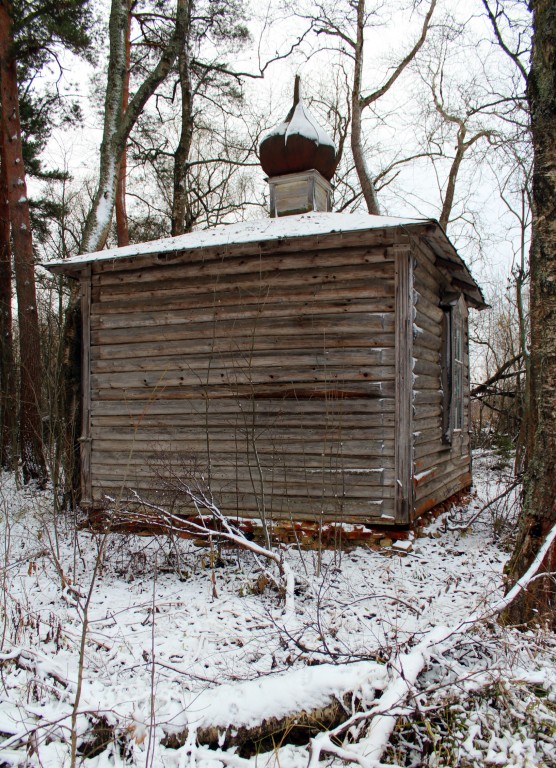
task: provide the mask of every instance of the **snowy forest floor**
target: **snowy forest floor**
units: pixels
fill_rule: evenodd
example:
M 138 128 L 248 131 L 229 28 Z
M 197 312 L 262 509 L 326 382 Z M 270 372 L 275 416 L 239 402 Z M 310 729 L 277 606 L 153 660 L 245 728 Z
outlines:
M 285 620 L 283 601 L 250 553 L 224 547 L 220 557 L 187 541 L 110 535 L 99 558 L 102 536 L 76 531 L 73 519 L 54 517 L 51 494 L 18 487 L 12 474 L 0 478 L 1 555 L 0 564 L 0 766 L 70 767 L 73 737 L 76 765 L 98 768 L 129 766 L 302 768 L 310 762 L 309 742 L 317 729 L 294 727 L 296 713 L 322 710 L 333 700 L 346 710 L 344 717 L 373 705 L 386 687 L 396 652 L 414 647 L 433 627 L 455 625 L 494 603 L 504 592 L 503 569 L 511 548 L 517 510 L 515 491 L 483 511 L 468 531 L 458 529 L 511 483 L 511 469 L 498 453 L 485 452 L 475 457 L 476 485 L 468 504 L 445 514 L 423 529 L 408 553 L 359 547 L 350 551 L 299 551 L 290 546 L 282 553 L 296 575 L 295 614 Z M 523 632 L 486 621 L 435 646 L 406 706 L 393 713 L 400 717 L 381 764 L 404 766 L 556 766 L 556 636 L 545 631 Z M 337 739 L 362 766 L 379 764 L 365 761 L 365 718 Z M 341 757 L 322 754 L 323 765 L 342 765 Z M 257 729 L 266 723 L 265 739 Z

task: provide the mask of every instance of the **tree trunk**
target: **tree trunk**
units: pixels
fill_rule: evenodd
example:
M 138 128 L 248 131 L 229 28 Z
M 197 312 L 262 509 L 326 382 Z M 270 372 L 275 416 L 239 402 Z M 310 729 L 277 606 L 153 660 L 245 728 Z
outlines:
M 162 53 L 158 63 L 139 87 L 124 112 L 123 105 L 126 64 L 126 42 L 128 17 L 128 0 L 112 0 L 109 27 L 110 50 L 105 105 L 103 138 L 100 153 L 100 167 L 98 188 L 86 221 L 80 249 L 81 254 L 103 249 L 108 236 L 115 204 L 117 184 L 124 149 L 129 135 L 148 100 L 168 74 L 179 52 L 186 34 L 189 0 L 177 0 L 176 21 L 174 32 Z
M 110 48 L 105 106 L 103 139 L 100 151 L 100 166 L 98 187 L 85 224 L 79 253 L 93 252 L 103 248 L 108 236 L 114 208 L 122 158 L 129 135 L 148 100 L 167 76 L 186 38 L 188 26 L 190 0 L 177 0 L 175 29 L 172 36 L 163 50 L 156 66 L 147 76 L 129 101 L 127 107 L 123 110 L 126 75 L 126 44 L 129 15 L 128 0 L 112 0 L 109 28 Z M 80 342 L 80 312 L 77 294 L 72 292 L 67 312 L 67 319 L 64 330 L 65 363 L 64 370 L 64 388 L 66 416 L 66 456 L 70 457 L 72 464 L 65 468 L 67 481 L 66 496 L 79 499 L 79 485 L 74 478 L 80 477 L 78 448 L 74 441 L 79 429 L 77 419 L 80 412 L 81 375 L 80 366 L 76 365 L 76 356 Z
M 19 110 L 19 100 L 15 59 L 11 56 L 12 44 L 11 8 L 6 0 L 0 0 L 0 99 L 6 175 L 8 183 L 8 199 L 13 243 L 20 344 L 20 447 L 24 482 L 35 479 L 43 483 L 46 478 L 46 467 L 43 453 L 42 436 L 42 422 L 40 408 L 42 379 L 39 330 L 36 298 L 32 236 L 23 160 Z
M 361 91 L 362 79 L 364 32 L 365 10 L 365 0 L 359 0 L 357 7 L 357 37 L 354 55 L 354 74 L 352 94 L 352 113 L 351 146 L 355 167 L 369 214 L 379 215 L 380 211 L 376 193 L 366 161 L 362 145 L 362 113 L 363 107 Z
M 174 156 L 173 200 L 172 209 L 171 232 L 172 236 L 183 234 L 191 229 L 191 216 L 186 216 L 187 207 L 187 163 L 189 156 L 193 134 L 192 123 L 192 108 L 193 98 L 190 73 L 188 44 L 186 39 L 183 49 L 180 51 L 178 63 L 181 97 L 181 130 L 179 143 Z
M 125 146 L 122 152 L 121 162 L 118 177 L 115 206 L 117 238 L 118 246 L 125 246 L 129 244 L 129 231 L 126 204 L 126 186 L 127 164 L 127 146 Z M 125 44 L 125 70 L 123 86 L 122 105 L 122 118 L 125 113 L 129 102 L 129 93 L 131 42 L 130 38 L 131 32 L 131 8 L 128 4 L 127 24 L 127 28 Z
M 14 469 L 17 456 L 17 439 L 16 416 L 17 403 L 16 390 L 16 375 L 13 344 L 12 317 L 12 258 L 10 240 L 10 226 L 5 154 L 3 148 L 3 131 L 0 130 L 0 399 L 0 465 L 7 470 Z
M 556 17 L 553 0 L 532 0 L 530 6 L 533 12 L 533 48 L 528 88 L 534 154 L 532 243 L 530 252 L 531 282 L 530 314 L 531 328 L 530 404 L 528 418 L 527 466 L 524 491 L 524 502 L 519 525 L 517 542 L 509 567 L 510 582 L 515 582 L 533 560 L 546 534 L 556 521 L 556 204 Z M 505 621 L 518 624 L 534 621 L 555 623 L 556 590 L 553 576 L 534 580 L 503 616 Z M 553 543 L 544 560 L 543 571 L 556 572 L 556 547 Z
M 463 139 L 465 135 L 465 127 L 461 126 L 458 132 L 458 142 L 454 159 L 451 165 L 448 177 L 446 190 L 443 202 L 441 213 L 439 219 L 439 223 L 443 230 L 447 231 L 454 202 L 455 195 L 456 183 L 461 165 L 464 156 L 465 150 Z
M 100 170 L 98 187 L 86 221 L 80 251 L 84 253 L 103 249 L 108 236 L 116 199 L 116 191 L 122 156 L 127 136 L 120 135 L 123 118 L 123 99 L 126 68 L 126 40 L 129 14 L 127 0 L 112 0 L 109 27 L 110 54 L 104 112 L 104 127 L 103 138 L 100 150 Z

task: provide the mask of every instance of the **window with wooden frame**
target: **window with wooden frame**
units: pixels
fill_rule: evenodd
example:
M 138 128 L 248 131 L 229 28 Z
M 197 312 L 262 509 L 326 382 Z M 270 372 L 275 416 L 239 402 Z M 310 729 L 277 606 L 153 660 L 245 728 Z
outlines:
M 442 371 L 442 439 L 445 444 L 451 445 L 454 432 L 461 431 L 464 425 L 464 362 L 465 350 L 464 321 L 465 315 L 462 296 L 452 294 L 444 296 L 442 301 L 443 321 L 442 357 L 441 363 Z

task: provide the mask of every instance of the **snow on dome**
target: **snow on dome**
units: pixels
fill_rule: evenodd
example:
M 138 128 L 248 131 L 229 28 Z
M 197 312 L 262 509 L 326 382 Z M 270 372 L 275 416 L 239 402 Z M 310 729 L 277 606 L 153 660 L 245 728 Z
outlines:
M 285 120 L 270 131 L 261 142 L 260 149 L 261 167 L 271 177 L 312 170 L 316 170 L 328 180 L 332 179 L 337 163 L 335 144 L 328 134 L 304 105 L 300 95 L 300 78 L 296 75 L 293 105 Z

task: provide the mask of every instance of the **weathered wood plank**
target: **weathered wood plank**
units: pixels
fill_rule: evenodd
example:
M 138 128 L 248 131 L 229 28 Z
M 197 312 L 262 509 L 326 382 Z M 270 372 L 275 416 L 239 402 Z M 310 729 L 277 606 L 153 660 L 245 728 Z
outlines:
M 319 481 L 312 482 L 309 478 L 297 482 L 288 478 L 286 482 L 278 478 L 265 477 L 261 486 L 258 474 L 255 482 L 251 482 L 246 472 L 242 478 L 230 479 L 223 478 L 219 475 L 212 480 L 211 487 L 213 496 L 217 499 L 223 494 L 235 494 L 239 497 L 258 495 L 267 508 L 276 496 L 309 498 L 327 500 L 332 498 L 360 500 L 390 498 L 392 494 L 392 482 L 388 487 L 380 482 L 356 483 L 352 477 L 323 478 Z M 130 489 L 165 490 L 170 492 L 175 489 L 176 496 L 180 494 L 179 488 L 173 489 L 171 481 L 165 482 L 163 478 L 151 477 L 141 473 L 140 469 L 129 468 L 127 473 L 119 475 L 116 469 L 95 466 L 95 475 L 100 484 L 111 484 L 118 483 Z M 252 471 L 255 477 L 254 467 Z
M 165 291 L 146 290 L 142 292 L 130 292 L 119 298 L 103 297 L 102 306 L 103 313 L 113 311 L 142 310 L 152 302 L 159 308 L 182 308 L 187 309 L 200 308 L 209 310 L 216 314 L 219 308 L 228 306 L 243 307 L 254 306 L 260 308 L 268 304 L 290 303 L 297 302 L 311 306 L 319 301 L 325 303 L 351 300 L 368 302 L 369 311 L 393 311 L 394 290 L 393 281 L 381 281 L 375 285 L 371 275 L 365 279 L 346 281 L 339 285 L 334 282 L 327 284 L 318 283 L 310 284 L 304 281 L 288 286 L 280 286 L 277 290 L 269 291 L 268 287 L 246 288 L 242 289 L 231 287 L 226 291 L 215 291 L 206 286 L 195 294 L 190 294 L 174 284 Z
M 228 243 L 223 245 L 155 254 L 136 255 L 126 259 L 122 258 L 92 262 L 94 274 L 113 272 L 131 271 L 148 266 L 154 263 L 167 264 L 174 262 L 207 262 L 211 260 L 222 261 L 237 257 L 271 258 L 283 254 L 292 254 L 299 255 L 309 251 L 324 253 L 328 251 L 341 251 L 345 249 L 370 247 L 377 248 L 399 244 L 409 244 L 411 225 L 404 227 L 405 232 L 397 228 L 377 229 L 353 232 L 329 233 L 299 237 L 272 239 L 262 239 L 247 243 Z M 423 225 L 418 225 L 421 230 Z
M 454 468 L 441 477 L 435 479 L 430 483 L 424 485 L 416 491 L 416 503 L 417 513 L 420 514 L 436 505 L 458 491 L 468 488 L 472 484 L 471 472 L 467 469 L 463 469 L 458 471 Z
M 202 453 L 187 451 L 162 452 L 153 447 L 149 450 L 147 444 L 137 443 L 131 451 L 120 443 L 120 450 L 102 451 L 95 447 L 93 455 L 93 463 L 107 466 L 130 467 L 136 466 L 150 472 L 150 467 L 163 465 L 183 473 L 190 471 L 193 466 L 208 473 L 210 467 L 217 471 L 224 467 L 235 471 L 238 466 L 257 464 L 256 459 L 252 452 L 240 454 L 236 451 L 231 452 L 222 450 L 220 445 L 211 446 L 209 441 L 210 453 L 207 454 L 206 446 Z M 336 451 L 324 456 L 319 453 L 301 452 L 295 449 L 290 452 L 286 450 L 274 450 L 270 452 L 261 452 L 258 457 L 259 465 L 265 472 L 284 473 L 313 470 L 320 471 L 346 471 L 351 472 L 377 470 L 394 471 L 394 456 L 373 456 L 369 454 L 351 455 L 347 452 Z
M 171 262 L 163 263 L 154 256 L 150 265 L 138 266 L 131 270 L 118 270 L 111 269 L 97 272 L 93 278 L 93 284 L 105 287 L 126 283 L 138 275 L 141 281 L 178 280 L 202 279 L 206 281 L 225 274 L 229 276 L 255 273 L 260 275 L 276 269 L 281 272 L 307 270 L 323 270 L 350 265 L 365 269 L 367 265 L 383 266 L 389 264 L 393 274 L 394 266 L 392 255 L 386 247 L 350 247 L 340 250 L 311 250 L 282 254 L 267 254 L 258 258 L 248 257 L 241 255 L 212 259 L 202 257 L 176 263 Z
M 314 500 L 301 498 L 290 500 L 286 497 L 275 497 L 271 512 L 273 521 L 290 520 L 328 523 L 335 522 L 354 523 L 369 522 L 384 522 L 385 516 L 391 524 L 393 516 L 394 503 L 391 499 L 352 500 L 328 500 L 325 505 Z M 235 497 L 219 499 L 222 511 L 226 514 L 256 519 L 260 519 L 260 499 L 252 497 L 239 500 Z M 106 504 L 106 494 L 117 499 L 120 495 L 121 488 L 118 484 L 98 486 L 93 489 L 95 501 L 102 505 Z M 181 506 L 177 504 L 173 508 L 175 513 L 191 514 L 191 507 L 184 504 Z M 160 504 L 160 494 L 155 495 Z M 170 496 L 167 503 L 172 503 Z
M 358 439 L 348 440 L 334 439 L 334 435 L 324 443 L 316 438 L 304 439 L 301 435 L 290 437 L 271 437 L 267 439 L 249 440 L 231 439 L 228 435 L 220 438 L 216 435 L 210 435 L 210 442 L 217 452 L 236 452 L 240 443 L 257 448 L 257 453 L 275 455 L 283 452 L 286 444 L 290 453 L 307 454 L 324 456 L 335 456 L 339 454 L 343 456 L 392 456 L 394 452 L 394 441 L 390 439 Z M 151 445 L 150 453 L 154 456 L 159 452 L 176 452 L 186 454 L 198 453 L 203 454 L 207 448 L 207 438 L 201 433 L 193 437 L 169 436 L 161 435 L 157 438 L 145 436 L 139 431 L 131 443 L 127 434 L 115 433 L 108 438 L 104 436 L 93 439 L 93 451 L 126 451 L 133 452 L 134 447 L 145 441 Z
M 266 366 L 260 365 L 255 361 L 243 364 L 239 360 L 236 368 L 230 367 L 219 368 L 216 364 L 207 369 L 201 367 L 197 370 L 167 371 L 152 371 L 92 374 L 91 379 L 92 390 L 113 389 L 125 392 L 140 388 L 155 390 L 170 388 L 199 388 L 203 386 L 229 386 L 233 388 L 243 385 L 253 386 L 261 384 L 330 383 L 366 382 L 379 384 L 396 379 L 394 366 L 365 366 L 346 368 L 340 366 L 302 365 L 290 369 L 286 367 L 278 368 L 271 363 Z M 430 377 L 418 377 L 420 388 L 438 388 L 438 382 Z
M 80 463 L 81 502 L 86 504 L 92 501 L 91 449 L 91 405 L 92 397 L 90 372 L 91 368 L 91 271 L 90 267 L 84 270 L 80 285 L 81 313 L 82 355 L 81 377 L 82 393 L 81 410 Z
M 413 432 L 412 423 L 412 375 L 413 341 L 412 318 L 413 272 L 413 257 L 409 249 L 400 247 L 396 253 L 396 364 L 395 368 L 396 386 L 395 406 L 396 410 L 396 432 L 395 451 L 396 473 L 395 488 L 396 510 L 396 523 L 405 524 L 411 522 L 413 509 L 412 456 L 411 436 Z
M 166 371 L 165 381 L 169 380 L 168 374 L 183 371 L 191 371 L 200 372 L 211 367 L 228 371 L 244 368 L 259 369 L 284 365 L 286 355 L 289 364 L 302 369 L 311 369 L 315 366 L 336 367 L 345 366 L 347 371 L 356 366 L 375 366 L 380 369 L 394 366 L 394 348 L 358 348 L 340 349 L 316 348 L 312 353 L 307 353 L 306 349 L 285 351 L 276 343 L 273 349 L 256 350 L 228 350 L 220 352 L 209 352 L 201 356 L 197 355 L 181 354 L 105 360 L 93 360 L 91 370 L 93 374 L 128 372 L 138 374 L 145 371 Z M 433 371 L 438 367 L 424 361 L 421 366 Z
M 286 356 L 289 350 L 304 349 L 338 350 L 360 348 L 362 344 L 362 334 L 336 334 L 332 332 L 326 335 L 318 334 L 312 337 L 305 332 L 301 333 L 297 332 L 289 336 L 276 337 L 268 336 L 238 336 L 222 334 L 220 338 L 214 338 L 209 335 L 202 339 L 192 338 L 183 338 L 161 341 L 136 342 L 95 345 L 93 351 L 95 360 L 112 360 L 139 359 L 143 357 L 155 357 L 159 355 L 208 354 L 235 351 L 239 354 L 252 351 L 257 352 L 280 347 Z M 371 334 L 366 337 L 365 348 L 373 349 L 380 348 L 394 348 L 394 335 Z
M 283 303 L 274 308 L 279 314 L 268 315 L 267 306 L 260 306 L 249 318 L 237 307 L 225 317 L 220 310 L 207 314 L 207 320 L 199 319 L 197 311 L 178 309 L 173 310 L 161 309 L 153 301 L 153 306 L 147 311 L 129 311 L 118 314 L 93 313 L 91 327 L 95 330 L 121 328 L 159 327 L 177 325 L 187 325 L 204 337 L 207 333 L 207 325 L 219 327 L 225 324 L 233 324 L 234 332 L 241 336 L 247 331 L 255 335 L 259 324 L 267 331 L 282 335 L 295 329 L 304 330 L 312 333 L 333 331 L 337 332 L 360 333 L 376 331 L 394 333 L 394 313 L 376 312 L 369 311 L 361 302 L 357 313 L 349 305 L 346 312 L 331 312 L 313 311 L 313 307 L 298 306 L 295 313 L 290 306 L 290 313 Z
M 191 322 L 187 323 L 158 327 L 99 329 L 92 331 L 92 342 L 93 346 L 120 344 L 136 344 L 156 342 L 165 342 L 175 340 L 204 339 L 210 342 L 219 336 L 227 340 L 230 334 L 235 335 L 233 322 L 225 323 L 205 323 L 200 327 Z M 279 337 L 278 329 L 266 328 L 266 323 L 262 319 L 259 324 L 248 326 L 247 335 L 248 342 L 256 339 L 273 337 L 268 331 L 273 331 Z M 379 332 L 369 328 L 369 338 L 373 346 L 393 346 L 393 334 L 389 332 Z M 325 346 L 326 336 L 326 327 L 320 335 L 321 344 Z M 289 333 L 294 335 L 298 329 L 292 323 Z M 358 329 L 360 339 L 364 332 L 364 326 Z M 281 333 L 288 335 L 288 330 L 284 326 Z M 238 333 L 240 338 L 245 337 L 239 328 Z M 333 326 L 329 329 L 334 333 Z
M 319 399 L 312 400 L 276 399 L 255 399 L 238 403 L 225 398 L 209 401 L 202 399 L 194 399 L 181 401 L 160 399 L 128 402 L 96 401 L 91 404 L 93 417 L 109 416 L 127 418 L 167 415 L 174 419 L 182 417 L 186 420 L 201 416 L 203 425 L 206 418 L 213 418 L 218 421 L 223 417 L 236 416 L 242 419 L 251 416 L 272 419 L 277 418 L 294 419 L 296 423 L 303 424 L 305 419 L 313 422 L 315 415 L 339 419 L 352 417 L 365 419 L 373 414 L 394 413 L 394 400 L 388 398 L 340 400 L 332 397 L 324 403 Z
M 310 381 L 275 383 L 258 386 L 255 392 L 252 385 L 234 383 L 227 386 L 208 386 L 202 382 L 193 387 L 172 387 L 162 384 L 152 391 L 144 387 L 138 388 L 112 389 L 94 388 L 91 393 L 94 399 L 118 400 L 126 403 L 131 400 L 161 399 L 176 400 L 189 398 L 197 400 L 200 395 L 210 400 L 217 399 L 247 400 L 258 399 L 319 399 L 323 400 L 373 398 L 394 398 L 395 384 L 393 380 L 377 382 L 367 381 L 363 383 L 359 381 L 318 382 Z
M 442 311 L 439 306 L 439 299 L 437 297 L 435 302 L 430 301 L 427 297 L 423 296 L 416 287 L 414 290 L 414 302 L 417 310 L 428 317 L 432 322 L 441 323 L 442 321 Z
M 216 295 L 230 291 L 257 293 L 263 298 L 270 291 L 274 291 L 289 287 L 295 288 L 304 285 L 324 286 L 334 284 L 340 292 L 345 285 L 353 281 L 357 284 L 364 280 L 372 280 L 372 285 L 368 286 L 372 295 L 392 295 L 394 286 L 394 276 L 391 264 L 352 265 L 344 264 L 328 269 L 315 268 L 284 271 L 275 268 L 255 270 L 239 274 L 229 274 L 223 269 L 221 273 L 210 279 L 203 275 L 192 275 L 183 279 L 183 287 L 189 296 L 211 292 Z M 169 274 L 170 270 L 166 270 L 159 277 L 153 277 L 150 271 L 133 271 L 130 281 L 109 285 L 103 285 L 100 292 L 101 303 L 143 292 L 174 290 L 178 287 L 181 280 Z

